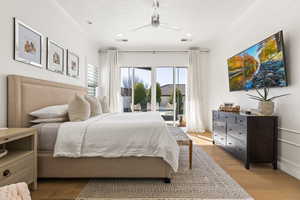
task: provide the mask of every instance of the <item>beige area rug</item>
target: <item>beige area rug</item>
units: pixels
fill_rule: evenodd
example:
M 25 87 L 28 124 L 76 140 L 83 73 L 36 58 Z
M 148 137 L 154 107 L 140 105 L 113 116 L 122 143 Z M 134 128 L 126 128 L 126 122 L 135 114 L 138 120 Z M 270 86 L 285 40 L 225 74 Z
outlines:
M 92 200 L 115 199 L 143 200 L 147 199 L 154 200 L 179 199 L 186 200 L 195 199 L 199 200 L 210 199 L 227 199 L 252 200 L 253 198 L 238 184 L 220 167 L 217 165 L 207 153 L 202 150 L 200 146 L 194 145 L 193 162 L 193 168 L 191 171 L 188 166 L 188 147 L 181 147 L 179 167 L 179 171 L 173 175 L 172 182 L 171 184 L 166 184 L 160 179 L 92 179 L 85 187 L 77 198 L 77 200 Z

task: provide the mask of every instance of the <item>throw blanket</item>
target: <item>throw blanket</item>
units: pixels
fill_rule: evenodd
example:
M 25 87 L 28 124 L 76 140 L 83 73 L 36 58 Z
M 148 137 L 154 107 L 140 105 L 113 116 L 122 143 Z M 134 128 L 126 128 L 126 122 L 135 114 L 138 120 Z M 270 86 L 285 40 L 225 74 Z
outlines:
M 99 156 L 109 158 L 135 156 L 140 157 L 142 156 L 157 157 L 163 158 L 173 169 L 176 173 L 178 166 L 179 148 L 175 139 L 169 132 L 164 121 L 158 112 L 143 112 L 139 113 L 111 113 L 103 114 L 82 122 L 67 122 L 62 124 L 59 129 L 54 151 L 54 157 L 70 157 L 74 158 L 83 157 L 95 157 Z
M 17 183 L 19 184 L 14 184 L 2 187 L 1 189 L 0 187 L 0 199 L 3 200 L 31 200 L 30 193 L 28 189 L 28 187 L 26 183 Z

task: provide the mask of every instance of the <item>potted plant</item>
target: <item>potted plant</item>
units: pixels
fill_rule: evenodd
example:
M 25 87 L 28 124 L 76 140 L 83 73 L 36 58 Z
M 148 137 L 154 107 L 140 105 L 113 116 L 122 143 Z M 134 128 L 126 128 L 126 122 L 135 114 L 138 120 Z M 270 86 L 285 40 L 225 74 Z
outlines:
M 262 80 L 262 83 L 264 83 L 260 85 L 260 89 L 256 87 L 253 88 L 255 88 L 258 95 L 257 96 L 249 94 L 247 94 L 250 98 L 251 99 L 259 101 L 258 110 L 262 115 L 266 115 L 269 116 L 273 114 L 274 112 L 274 104 L 273 100 L 281 97 L 289 95 L 290 94 L 284 94 L 271 97 L 269 97 L 270 86 L 269 88 L 269 86 L 271 82 L 271 80 L 269 80 L 264 76 Z M 261 89 L 262 91 L 259 90 Z

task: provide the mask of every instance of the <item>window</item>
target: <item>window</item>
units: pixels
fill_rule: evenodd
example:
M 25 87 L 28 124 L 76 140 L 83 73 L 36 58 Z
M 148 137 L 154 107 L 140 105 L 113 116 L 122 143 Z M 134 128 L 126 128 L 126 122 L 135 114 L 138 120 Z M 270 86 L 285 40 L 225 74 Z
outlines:
M 185 103 L 187 76 L 187 67 L 159 66 L 156 67 L 121 67 L 121 92 L 123 112 L 137 112 L 158 111 L 168 124 L 182 126 L 181 122 L 185 119 Z
M 98 82 L 98 67 L 96 67 L 92 65 L 88 65 L 87 72 L 87 81 L 88 91 L 88 95 L 92 96 L 96 96 L 97 92 Z

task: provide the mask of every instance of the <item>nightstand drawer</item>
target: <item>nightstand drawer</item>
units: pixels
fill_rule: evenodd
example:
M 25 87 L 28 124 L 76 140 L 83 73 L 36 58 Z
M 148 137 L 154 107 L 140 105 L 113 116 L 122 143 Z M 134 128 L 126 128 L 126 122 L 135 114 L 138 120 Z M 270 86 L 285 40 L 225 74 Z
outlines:
M 0 183 L 5 182 L 8 180 L 12 180 L 19 179 L 17 176 L 23 171 L 27 171 L 31 170 L 33 175 L 34 170 L 33 165 L 34 167 L 34 156 L 33 152 L 31 153 L 24 156 L 24 157 L 14 161 L 14 162 L 9 163 L 2 166 L 3 165 L 0 165 Z M 33 179 L 31 179 L 31 181 L 32 183 Z M 1 163 L 1 159 L 0 158 L 0 163 Z M 23 180 L 24 182 L 26 181 L 24 180 Z M 11 182 L 9 183 L 14 183 L 12 182 Z
M 19 183 L 20 182 L 24 182 L 28 184 L 32 183 L 34 179 L 34 173 L 33 169 L 24 169 L 15 174 L 10 176 L 5 179 L 0 181 L 0 187 L 3 186 L 11 184 Z

